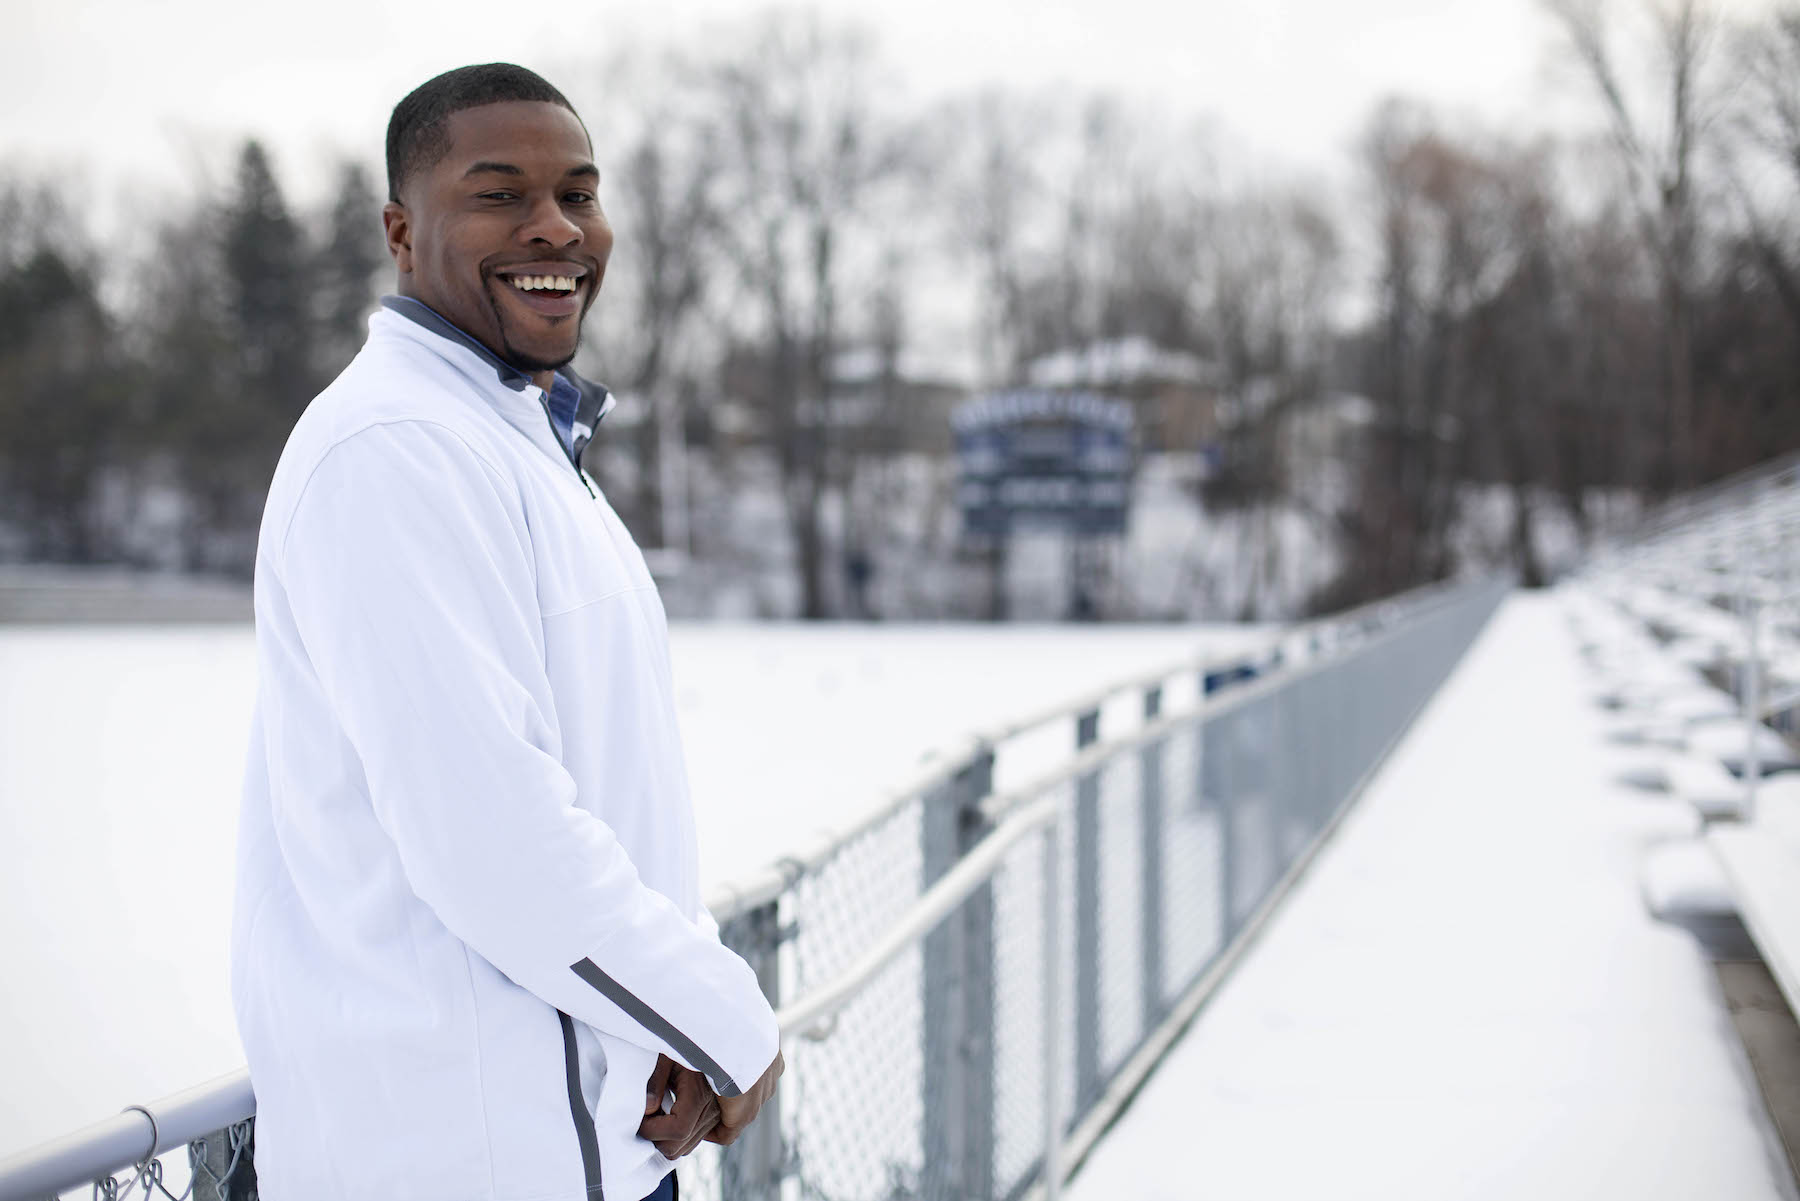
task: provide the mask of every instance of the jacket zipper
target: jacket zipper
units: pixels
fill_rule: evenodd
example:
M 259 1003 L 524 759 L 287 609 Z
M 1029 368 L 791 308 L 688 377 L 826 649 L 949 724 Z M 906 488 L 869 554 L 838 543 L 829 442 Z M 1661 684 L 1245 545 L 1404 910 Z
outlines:
M 546 417 L 553 440 L 557 446 L 562 458 L 569 462 L 592 499 L 598 499 L 585 473 L 569 455 L 567 449 L 563 446 L 561 436 L 549 408 L 547 394 L 540 389 L 540 406 Z

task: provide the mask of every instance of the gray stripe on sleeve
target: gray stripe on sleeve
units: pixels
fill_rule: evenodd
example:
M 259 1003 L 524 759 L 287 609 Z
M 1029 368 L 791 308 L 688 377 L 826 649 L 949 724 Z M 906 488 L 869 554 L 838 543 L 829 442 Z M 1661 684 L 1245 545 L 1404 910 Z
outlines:
M 720 1097 L 734 1097 L 741 1095 L 742 1089 L 725 1071 L 690 1038 L 653 1010 L 627 989 L 608 976 L 589 958 L 571 965 L 571 970 L 647 1030 L 669 1044 L 685 1059 L 712 1079 Z

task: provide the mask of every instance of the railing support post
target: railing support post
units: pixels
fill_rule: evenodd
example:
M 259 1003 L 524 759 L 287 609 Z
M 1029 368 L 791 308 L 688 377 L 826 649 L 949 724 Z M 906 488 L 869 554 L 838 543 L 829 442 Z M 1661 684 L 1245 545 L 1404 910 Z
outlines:
M 1743 772 L 1745 796 L 1741 820 L 1747 823 L 1754 820 L 1761 773 L 1760 749 L 1763 697 L 1762 672 L 1760 646 L 1761 606 L 1753 600 L 1747 600 L 1745 616 L 1746 624 L 1746 658 L 1744 680 L 1744 708 L 1747 722 L 1745 755 Z
M 200 1144 L 200 1154 L 190 1153 L 190 1164 L 193 1168 L 192 1201 L 257 1201 L 259 1196 L 253 1159 L 254 1143 L 254 1118 L 209 1134 Z M 234 1161 L 232 1142 L 235 1137 L 241 1144 Z
M 989 1196 L 993 1193 L 994 1129 L 994 916 L 991 884 L 980 887 L 925 940 L 922 979 L 924 1073 L 920 1083 L 922 1092 L 924 1173 L 920 1191 L 925 1198 L 957 1199 Z M 992 787 L 993 750 L 984 746 L 953 779 L 925 799 L 923 814 L 923 887 L 929 887 L 992 829 L 980 805 Z
M 1238 864 L 1236 853 L 1230 770 L 1229 718 L 1208 718 L 1203 709 L 1209 680 L 1203 675 L 1200 683 L 1203 711 L 1195 733 L 1198 764 L 1199 792 L 1203 802 L 1210 801 L 1216 816 L 1219 892 L 1219 950 L 1223 950 L 1235 935 L 1237 926 L 1235 914 Z
M 1062 984 L 1060 914 L 1061 907 L 1060 830 L 1064 817 L 1060 814 L 1043 829 L 1043 885 L 1042 908 L 1043 944 L 1043 976 L 1041 1010 L 1042 1033 L 1044 1149 L 1041 1174 L 1043 1201 L 1058 1201 L 1062 1182 L 1061 1048 L 1059 1039 Z
M 1141 986 L 1143 1031 L 1153 1031 L 1163 1014 L 1163 908 L 1164 904 L 1163 853 L 1165 823 L 1163 766 L 1165 742 L 1160 741 L 1144 746 L 1141 757 L 1142 808 L 1141 819 Z M 1142 713 L 1147 724 L 1161 717 L 1162 689 L 1160 685 L 1145 689 Z
M 780 1196 L 785 1157 L 781 1116 L 782 1092 L 777 1090 L 772 1110 L 764 1113 L 734 1144 L 724 1149 L 722 1166 L 725 1180 L 736 1184 L 729 1195 L 757 1201 L 776 1201 Z M 722 938 L 754 969 L 760 988 L 773 1007 L 779 1008 L 782 1001 L 779 964 L 782 937 L 778 898 L 748 910 L 729 922 Z
M 1076 786 L 1074 839 L 1075 933 L 1074 956 L 1075 1007 L 1075 1053 L 1076 1112 L 1082 1112 L 1098 1096 L 1101 1088 L 1099 971 L 1100 965 L 1100 774 L 1097 770 L 1079 776 Z M 1099 741 L 1100 710 L 1095 708 L 1076 715 L 1076 747 L 1081 750 Z

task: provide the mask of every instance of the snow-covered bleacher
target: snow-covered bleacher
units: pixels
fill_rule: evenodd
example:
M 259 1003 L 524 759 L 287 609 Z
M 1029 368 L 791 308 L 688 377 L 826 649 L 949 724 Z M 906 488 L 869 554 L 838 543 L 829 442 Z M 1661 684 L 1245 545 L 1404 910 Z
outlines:
M 1589 663 L 1601 680 L 1598 701 L 1615 715 L 1614 741 L 1638 750 L 1633 782 L 1682 798 L 1701 818 L 1695 842 L 1660 847 L 1645 864 L 1643 891 L 1652 910 L 1675 921 L 1737 915 L 1793 1007 L 1800 1011 L 1800 758 L 1793 741 L 1800 704 L 1800 458 L 1789 458 L 1669 506 L 1655 517 L 1647 534 L 1596 559 L 1571 593 L 1570 617 Z

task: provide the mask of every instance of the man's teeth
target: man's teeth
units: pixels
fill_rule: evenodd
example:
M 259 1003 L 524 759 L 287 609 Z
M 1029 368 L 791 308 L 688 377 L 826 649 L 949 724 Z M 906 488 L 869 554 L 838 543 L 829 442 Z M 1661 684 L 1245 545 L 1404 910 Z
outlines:
M 577 279 L 573 277 L 546 275 L 516 276 L 510 277 L 514 286 L 522 290 L 544 290 L 566 292 L 573 292 L 577 285 Z

